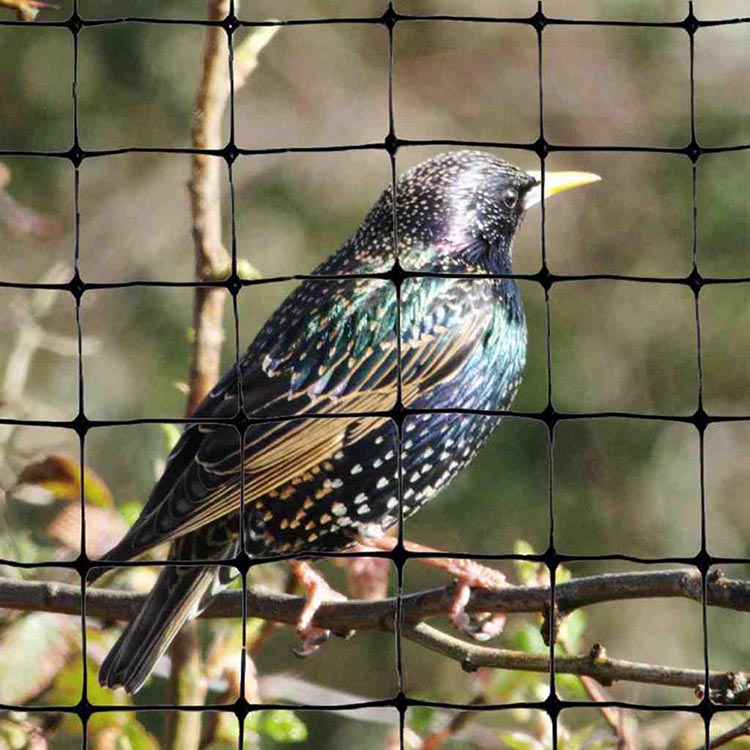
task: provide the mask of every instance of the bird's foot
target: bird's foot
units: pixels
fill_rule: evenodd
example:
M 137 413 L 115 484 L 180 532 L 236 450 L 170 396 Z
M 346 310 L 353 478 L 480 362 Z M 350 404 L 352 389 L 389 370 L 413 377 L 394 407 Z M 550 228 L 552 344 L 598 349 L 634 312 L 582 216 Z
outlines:
M 290 561 L 290 565 L 296 578 L 306 591 L 306 601 L 297 623 L 297 632 L 301 642 L 301 648 L 293 650 L 295 654 L 302 658 L 312 655 L 330 638 L 330 630 L 317 627 L 312 624 L 316 613 L 322 604 L 329 602 L 346 600 L 345 596 L 331 587 L 322 575 L 315 570 L 310 563 L 302 561 Z
M 466 607 L 470 600 L 472 588 L 500 588 L 507 585 L 505 577 L 501 572 L 478 563 L 472 560 L 456 559 L 442 559 L 438 562 L 451 564 L 451 572 L 457 579 L 449 610 L 449 617 L 454 626 L 477 641 L 486 641 L 496 637 L 502 633 L 506 618 L 503 613 L 480 612 L 466 613 Z M 442 564 L 438 566 L 449 569 Z
M 471 588 L 501 588 L 508 585 L 505 576 L 498 570 L 482 565 L 474 560 L 455 558 L 441 558 L 417 557 L 418 561 L 444 570 L 456 579 L 456 584 L 449 610 L 449 619 L 460 630 L 478 641 L 486 641 L 498 636 L 502 632 L 506 619 L 504 613 L 467 613 L 466 608 L 471 596 Z M 376 549 L 390 552 L 397 545 L 397 539 L 387 535 L 374 539 L 363 540 L 358 550 Z M 429 547 L 404 540 L 404 547 L 407 551 L 430 554 L 438 551 Z

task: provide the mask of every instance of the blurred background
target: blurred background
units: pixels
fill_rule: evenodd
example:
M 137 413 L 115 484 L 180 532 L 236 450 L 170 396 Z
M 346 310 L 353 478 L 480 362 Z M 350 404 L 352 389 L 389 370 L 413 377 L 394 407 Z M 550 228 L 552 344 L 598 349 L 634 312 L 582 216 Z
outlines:
M 529 323 L 529 368 L 513 408 L 527 415 L 544 410 L 548 388 L 559 412 L 621 415 L 560 422 L 550 454 L 545 424 L 528 416 L 508 417 L 474 463 L 439 499 L 406 523 L 406 537 L 450 551 L 500 555 L 548 549 L 553 514 L 556 550 L 575 555 L 625 554 L 646 559 L 694 556 L 701 546 L 700 436 L 692 425 L 645 417 L 688 416 L 699 406 L 699 329 L 704 406 L 709 415 L 750 415 L 750 282 L 709 285 L 701 291 L 698 317 L 691 289 L 668 281 L 688 275 L 695 255 L 701 275 L 722 280 L 750 278 L 750 151 L 705 154 L 696 166 L 697 234 L 693 230 L 691 162 L 680 154 L 600 151 L 589 147 L 682 147 L 691 140 L 689 35 L 677 28 L 552 25 L 543 34 L 544 134 L 551 143 L 579 148 L 550 155 L 546 167 L 595 171 L 603 181 L 554 199 L 547 204 L 544 249 L 539 209 L 529 213 L 516 242 L 515 271 L 533 275 L 545 261 L 554 274 L 623 276 L 554 283 L 548 296 L 534 280 L 520 281 Z M 262 54 L 259 67 L 235 98 L 234 127 L 238 147 L 281 151 L 243 155 L 223 170 L 224 238 L 261 276 L 226 314 L 225 366 L 231 364 L 296 282 L 272 280 L 310 271 L 350 235 L 391 178 L 388 156 L 377 149 L 290 153 L 283 148 L 382 143 L 388 131 L 388 34 L 382 24 L 315 24 L 283 26 Z M 32 577 L 73 582 L 70 571 L 54 566 L 79 554 L 78 460 L 85 450 L 89 549 L 104 551 L 136 515 L 176 434 L 167 423 L 93 428 L 82 449 L 74 432 L 54 427 L 0 427 L 0 558 L 49 564 Z M 529 144 L 539 137 L 539 56 L 536 33 L 529 25 L 412 19 L 396 25 L 393 100 L 396 134 L 403 139 Z M 89 151 L 188 147 L 204 32 L 199 25 L 121 22 L 84 28 L 79 35 L 78 120 L 81 146 Z M 182 282 L 195 280 L 188 193 L 190 156 L 177 153 L 116 153 L 83 160 L 78 174 L 79 268 L 85 282 Z M 173 419 L 184 412 L 193 294 L 188 287 L 136 286 L 85 292 L 81 308 L 85 415 L 94 420 Z M 79 409 L 75 304 L 71 294 L 0 286 L 0 417 L 56 421 L 74 418 Z M 69 161 L 49 155 L 0 157 L 0 276 L 20 285 L 69 280 L 74 260 L 75 173 Z M 0 151 L 64 152 L 73 144 L 73 38 L 67 28 L 0 26 Z M 379 632 L 331 643 L 313 660 L 292 658 L 293 632 L 280 628 L 256 657 L 262 701 L 331 704 L 392 697 L 398 691 L 395 639 Z M 4 612 L 0 630 L 0 663 L 13 680 L 0 679 L 0 704 L 72 705 L 81 697 L 81 652 L 78 619 L 44 613 L 17 619 Z M 574 626 L 570 643 L 584 652 L 599 640 L 616 657 L 702 669 L 704 662 L 701 610 L 688 602 L 648 601 L 593 607 Z M 699 29 L 695 47 L 695 126 L 702 147 L 727 147 L 750 143 L 750 23 Z M 720 558 L 750 556 L 746 494 L 750 473 L 750 420 L 710 425 L 704 438 L 707 550 Z M 397 747 L 397 714 L 384 710 L 361 713 L 264 712 L 247 729 L 246 747 Z M 544 699 L 549 681 L 528 675 L 464 675 L 456 664 L 404 643 L 404 690 L 415 697 L 467 704 L 491 682 L 494 703 Z M 469 723 L 449 747 L 549 747 L 546 713 L 497 710 Z M 684 0 L 543 1 L 545 14 L 579 19 L 677 21 L 688 13 Z M 386 7 L 380 0 L 245 0 L 239 9 L 242 20 L 378 17 Z M 163 717 L 128 712 L 89 726 L 90 747 L 157 747 Z M 202 19 L 206 4 L 198 1 L 79 0 L 84 18 L 148 17 Z M 538 4 L 524 0 L 398 0 L 400 13 L 529 17 Z M 733 636 L 747 617 L 718 611 L 709 617 L 709 666 L 738 670 L 748 663 L 750 646 Z M 643 747 L 691 746 L 702 739 L 692 714 L 658 713 L 632 718 L 649 728 Z M 560 718 L 571 750 L 609 735 L 597 710 L 579 709 Z M 690 691 L 624 684 L 607 691 L 613 698 L 657 705 L 694 703 Z M 27 721 L 43 727 L 53 747 L 76 748 L 82 728 L 69 715 L 33 713 Z M 511 618 L 499 645 L 543 650 L 536 619 Z M 748 15 L 741 0 L 698 0 L 694 13 L 703 20 Z M 91 621 L 88 666 L 92 676 L 116 631 Z M 424 709 L 410 714 L 412 731 L 423 737 L 451 720 L 450 712 Z M 448 147 L 412 145 L 397 151 L 398 173 Z M 568 566 L 572 575 L 641 569 L 641 565 L 582 560 Z M 217 664 L 211 702 L 227 700 L 225 673 L 238 650 L 227 646 Z M 446 583 L 440 576 L 410 563 L 404 576 L 407 591 Z M 524 168 L 541 168 L 533 150 L 508 147 L 486 149 Z M 238 638 L 236 624 L 206 625 L 205 646 Z M 213 741 L 236 747 L 236 720 L 220 727 L 207 711 Z M 164 680 L 158 673 L 135 699 L 140 706 L 164 699 Z M 274 587 L 287 585 L 283 568 L 263 565 L 254 582 Z M 122 576 L 122 586 L 148 590 L 154 571 L 145 567 Z M 32 631 L 41 660 L 21 659 L 16 645 Z M 59 9 L 42 11 L 39 20 L 64 20 L 72 1 L 58 0 Z M 561 680 L 560 695 L 586 699 L 577 681 Z M 327 573 L 345 589 L 345 570 L 328 564 Z M 499 566 L 517 583 L 523 568 L 510 562 Z M 123 703 L 125 697 L 101 690 L 98 703 Z M 510 744 L 511 730 L 526 735 L 529 744 Z M 644 634 L 644 621 L 671 624 Z M 2 576 L 33 575 L 5 565 Z M 106 744 L 128 735 L 132 745 Z

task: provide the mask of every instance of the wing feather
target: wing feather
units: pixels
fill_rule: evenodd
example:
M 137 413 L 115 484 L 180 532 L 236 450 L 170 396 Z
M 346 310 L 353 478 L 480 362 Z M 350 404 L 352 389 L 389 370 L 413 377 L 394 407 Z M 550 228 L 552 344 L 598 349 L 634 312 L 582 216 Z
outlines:
M 240 511 L 244 470 L 244 504 L 262 508 L 264 498 L 322 467 L 348 444 L 364 440 L 381 428 L 385 418 L 363 418 L 365 413 L 384 412 L 395 406 L 398 377 L 398 349 L 395 328 L 397 299 L 393 285 L 382 280 L 358 279 L 327 282 L 337 288 L 324 287 L 321 282 L 305 282 L 273 316 L 240 363 L 245 408 L 252 417 L 290 416 L 288 420 L 251 424 L 245 436 L 244 452 L 216 426 L 193 425 L 184 432 L 139 519 L 110 559 L 129 558 L 165 541 L 171 541 L 220 518 Z M 456 377 L 480 344 L 486 317 L 472 295 L 453 285 L 421 279 L 422 288 L 412 283 L 402 286 L 401 381 L 403 402 L 410 405 L 426 393 Z M 237 407 L 234 369 L 200 408 L 201 416 L 213 416 Z M 442 326 L 445 307 L 461 307 L 462 326 Z

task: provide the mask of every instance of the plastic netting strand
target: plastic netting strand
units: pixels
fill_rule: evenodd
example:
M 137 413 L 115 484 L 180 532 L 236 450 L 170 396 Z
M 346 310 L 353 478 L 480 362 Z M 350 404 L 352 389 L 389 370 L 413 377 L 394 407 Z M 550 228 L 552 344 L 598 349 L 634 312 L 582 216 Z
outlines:
M 232 12 L 221 22 L 133 17 L 87 21 L 75 10 L 68 20 L 57 22 L 38 20 L 35 27 L 61 27 L 70 30 L 74 41 L 74 127 L 72 148 L 63 152 L 0 150 L 0 155 L 57 158 L 70 161 L 75 169 L 75 226 L 74 275 L 68 282 L 40 284 L 10 282 L 0 279 L 0 287 L 65 290 L 75 298 L 78 330 L 78 414 L 72 420 L 4 419 L 3 424 L 65 427 L 79 434 L 82 478 L 84 444 L 89 429 L 123 424 L 190 423 L 196 419 L 165 419 L 91 420 L 85 414 L 80 308 L 82 297 L 90 290 L 141 286 L 170 287 L 225 286 L 230 295 L 234 320 L 233 345 L 240 352 L 237 296 L 244 287 L 307 279 L 338 278 L 295 274 L 246 281 L 238 273 L 233 167 L 236 157 L 243 155 L 374 150 L 389 154 L 392 186 L 395 198 L 397 151 L 422 146 L 456 146 L 517 149 L 536 155 L 544 169 L 551 153 L 570 151 L 677 154 L 690 160 L 692 167 L 692 268 L 687 276 L 669 278 L 610 274 L 555 275 L 548 266 L 544 200 L 542 202 L 541 269 L 533 274 L 512 274 L 513 278 L 539 283 L 545 295 L 547 388 L 545 407 L 538 411 L 473 412 L 457 409 L 444 412 L 511 415 L 542 422 L 547 430 L 549 541 L 545 552 L 526 557 L 545 564 L 550 572 L 553 603 L 555 596 L 555 574 L 559 564 L 579 560 L 620 560 L 653 565 L 662 561 L 697 566 L 703 579 L 703 662 L 708 686 L 709 665 L 705 592 L 706 574 L 716 562 L 749 562 L 744 558 L 712 558 L 706 544 L 705 458 L 704 445 L 705 430 L 711 423 L 747 420 L 750 416 L 708 414 L 704 408 L 699 294 L 709 285 L 745 283 L 750 277 L 710 278 L 700 274 L 697 262 L 697 166 L 702 154 L 750 149 L 750 144 L 725 147 L 702 147 L 697 140 L 695 118 L 695 37 L 705 27 L 750 22 L 750 18 L 707 20 L 697 18 L 690 2 L 688 15 L 681 21 L 661 22 L 580 20 L 545 16 L 541 1 L 536 14 L 527 18 L 502 18 L 486 16 L 410 15 L 399 13 L 390 5 L 380 17 L 304 19 L 247 23 Z M 79 270 L 79 170 L 82 162 L 107 155 L 134 152 L 192 154 L 192 148 L 133 148 L 86 150 L 79 144 L 78 101 L 78 36 L 86 27 L 121 24 L 181 24 L 224 28 L 233 72 L 232 42 L 238 30 L 265 25 L 308 25 L 341 24 L 384 25 L 388 31 L 388 131 L 380 142 L 341 144 L 317 147 L 241 148 L 236 142 L 234 92 L 230 85 L 230 136 L 225 148 L 202 152 L 224 158 L 229 167 L 232 272 L 225 281 L 181 282 L 86 282 Z M 564 421 L 621 417 L 692 424 L 699 436 L 701 530 L 699 553 L 690 557 L 645 558 L 621 554 L 569 555 L 556 551 L 553 473 L 553 449 L 556 427 Z M 553 286 L 574 281 L 612 279 L 633 284 L 646 283 L 670 284 L 689 288 L 694 294 L 697 341 L 698 407 L 692 415 L 616 412 L 563 413 L 554 407 L 551 343 L 553 332 L 550 311 L 550 291 Z M 545 29 L 557 25 L 682 29 L 690 41 L 690 142 L 683 147 L 633 146 L 567 146 L 549 142 L 545 136 L 543 66 Z M 538 46 L 539 131 L 533 143 L 444 139 L 400 139 L 393 106 L 394 36 L 401 23 L 431 21 L 461 23 L 523 24 L 535 30 Z M 422 701 L 405 695 L 398 607 L 395 631 L 398 692 L 392 699 L 353 704 L 345 708 L 388 706 L 399 710 L 402 750 L 407 707 L 422 705 L 451 709 L 468 707 L 439 701 Z M 246 668 L 242 662 L 240 697 L 231 705 L 194 706 L 138 705 L 135 710 L 230 711 L 238 717 L 242 744 L 243 722 L 248 713 L 270 707 L 245 701 Z M 595 705 L 620 706 L 643 711 L 677 710 L 700 713 L 705 723 L 705 742 L 709 743 L 709 722 L 714 713 L 728 708 L 713 704 L 708 689 L 698 704 L 654 705 L 611 701 Z M 555 644 L 551 638 L 550 695 L 543 701 L 512 705 L 545 710 L 551 719 L 554 744 L 557 748 L 557 717 L 562 708 L 592 706 L 586 702 L 560 699 L 555 688 Z M 74 562 L 54 564 L 74 568 L 80 575 L 83 608 L 81 618 L 84 658 L 86 653 L 86 575 L 97 563 L 85 556 L 86 522 L 82 491 L 81 555 Z M 84 749 L 87 743 L 86 724 L 92 713 L 134 709 L 130 706 L 100 706 L 89 703 L 87 676 L 84 668 L 84 696 L 77 706 L 45 706 L 44 711 L 76 712 L 82 719 Z M 400 605 L 406 562 L 416 556 L 403 546 L 403 519 L 399 520 L 398 544 L 392 553 L 381 553 L 392 560 L 398 575 L 398 601 Z M 392 418 L 399 435 L 406 416 L 425 413 L 402 404 L 399 367 L 398 400 L 393 410 L 356 415 Z M 252 562 L 244 552 L 235 558 L 217 561 L 240 569 L 245 593 L 249 570 L 255 565 L 289 556 L 268 557 Z M 407 272 L 397 266 L 391 273 L 371 276 L 391 280 L 399 294 L 404 279 L 430 275 Z M 496 560 L 517 559 L 518 555 L 464 554 L 450 551 L 448 557 Z M 254 420 L 242 415 L 219 421 L 244 431 Z M 398 228 L 394 199 L 393 242 L 397 248 Z M 42 567 L 48 563 L 2 562 L 7 565 Z M 243 598 L 243 647 L 246 642 L 246 603 Z M 477 710 L 505 710 L 505 706 L 470 706 Z M 330 706 L 300 705 L 306 710 L 331 710 Z M 3 26 L 21 25 L 17 22 L 2 21 Z M 402 484 L 399 465 L 399 493 Z

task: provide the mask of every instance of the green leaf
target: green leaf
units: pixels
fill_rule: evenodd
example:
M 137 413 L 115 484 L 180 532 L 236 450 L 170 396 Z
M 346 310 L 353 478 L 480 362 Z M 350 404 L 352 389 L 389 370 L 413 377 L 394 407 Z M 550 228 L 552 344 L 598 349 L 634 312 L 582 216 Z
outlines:
M 81 489 L 81 468 L 78 459 L 59 454 L 50 454 L 41 460 L 28 465 L 20 472 L 17 482 L 19 487 L 26 485 L 42 489 L 54 499 L 64 501 L 79 501 Z M 84 477 L 85 495 L 86 502 L 102 508 L 113 508 L 114 504 L 111 492 L 105 482 L 91 469 L 86 466 Z
M 519 671 L 503 670 L 495 670 L 493 675 L 492 692 L 492 697 L 498 702 L 513 702 L 523 700 L 522 694 L 528 685 L 530 675 Z
M 534 554 L 534 550 L 532 546 L 524 540 L 520 539 L 514 543 L 514 554 L 519 555 L 530 555 Z
M 181 430 L 174 424 L 165 423 L 160 425 L 164 440 L 165 454 L 169 454 L 173 449 L 181 437 Z
M 250 712 L 246 717 L 244 726 L 246 731 L 252 732 L 256 732 L 256 733 L 260 731 L 261 721 L 260 722 L 262 712 Z
M 67 705 L 80 699 L 82 692 L 82 673 L 80 660 L 76 659 L 58 672 L 53 685 L 48 695 L 49 702 L 56 704 Z M 88 698 L 93 704 L 118 705 L 129 705 L 130 701 L 122 691 L 115 692 L 99 685 L 98 678 L 98 666 L 89 661 L 87 668 L 87 690 Z M 102 714 L 94 713 L 89 721 L 88 726 L 96 725 Z M 106 715 L 103 720 L 104 725 L 112 724 L 113 715 Z M 129 715 L 122 713 L 122 721 Z
M 572 579 L 572 575 L 571 570 L 561 565 L 557 567 L 555 577 L 556 583 L 557 585 L 568 582 Z
M 582 610 L 576 610 L 564 618 L 558 634 L 559 641 L 568 653 L 575 653 L 580 650 L 581 641 L 586 629 L 586 616 Z
M 117 739 L 116 746 L 116 750 L 159 750 L 159 744 L 155 737 L 146 730 L 140 722 L 133 718 L 125 724 L 120 735 Z
M 587 694 L 582 685 L 579 676 L 567 674 L 556 674 L 555 680 L 559 693 L 569 700 L 587 700 Z
M 416 733 L 421 736 L 426 736 L 431 732 L 434 725 L 434 720 L 436 712 L 434 708 L 427 706 L 413 706 L 408 709 L 407 716 L 407 721 L 410 728 Z
M 261 722 L 260 733 L 266 735 L 276 742 L 301 742 L 307 740 L 307 729 L 305 725 L 297 716 L 293 711 L 285 710 L 272 710 L 263 712 Z
M 540 574 L 543 572 L 543 565 L 529 560 L 514 560 L 514 564 L 520 585 L 537 585 Z M 518 555 L 532 555 L 534 551 L 530 544 L 523 540 L 517 540 L 514 545 L 514 553 Z
M 532 736 L 522 732 L 513 731 L 505 732 L 500 732 L 499 737 L 506 747 L 512 750 L 545 750 L 545 746 L 538 740 Z
M 27 731 L 12 721 L 2 720 L 0 723 L 0 750 L 22 750 L 27 747 L 27 742 L 29 736 Z
M 239 750 L 259 750 L 259 736 L 262 716 L 262 712 L 251 712 L 246 716 L 244 726 L 244 739 L 242 748 Z
M 530 623 L 526 623 L 510 635 L 509 641 L 511 646 L 515 648 L 523 651 L 532 653 L 537 652 L 544 652 L 548 651 L 538 627 L 535 626 Z
M 121 504 L 118 508 L 119 513 L 128 525 L 132 525 L 139 516 L 143 508 L 143 504 L 138 501 L 128 501 Z
M 75 621 L 60 615 L 39 612 L 31 613 L 19 618 L 0 632 L 0 663 L 2 667 L 2 679 L 0 683 L 0 703 L 11 704 L 22 704 L 34 698 L 49 687 L 77 650 L 74 644 L 77 634 Z M 80 688 L 76 694 L 69 693 L 52 702 L 60 705 L 72 705 L 79 701 L 82 695 Z M 77 660 L 77 670 L 81 672 L 81 663 Z
M 240 278 L 246 280 L 255 280 L 263 278 L 263 274 L 260 270 L 247 260 L 242 258 L 237 258 L 237 273 Z

